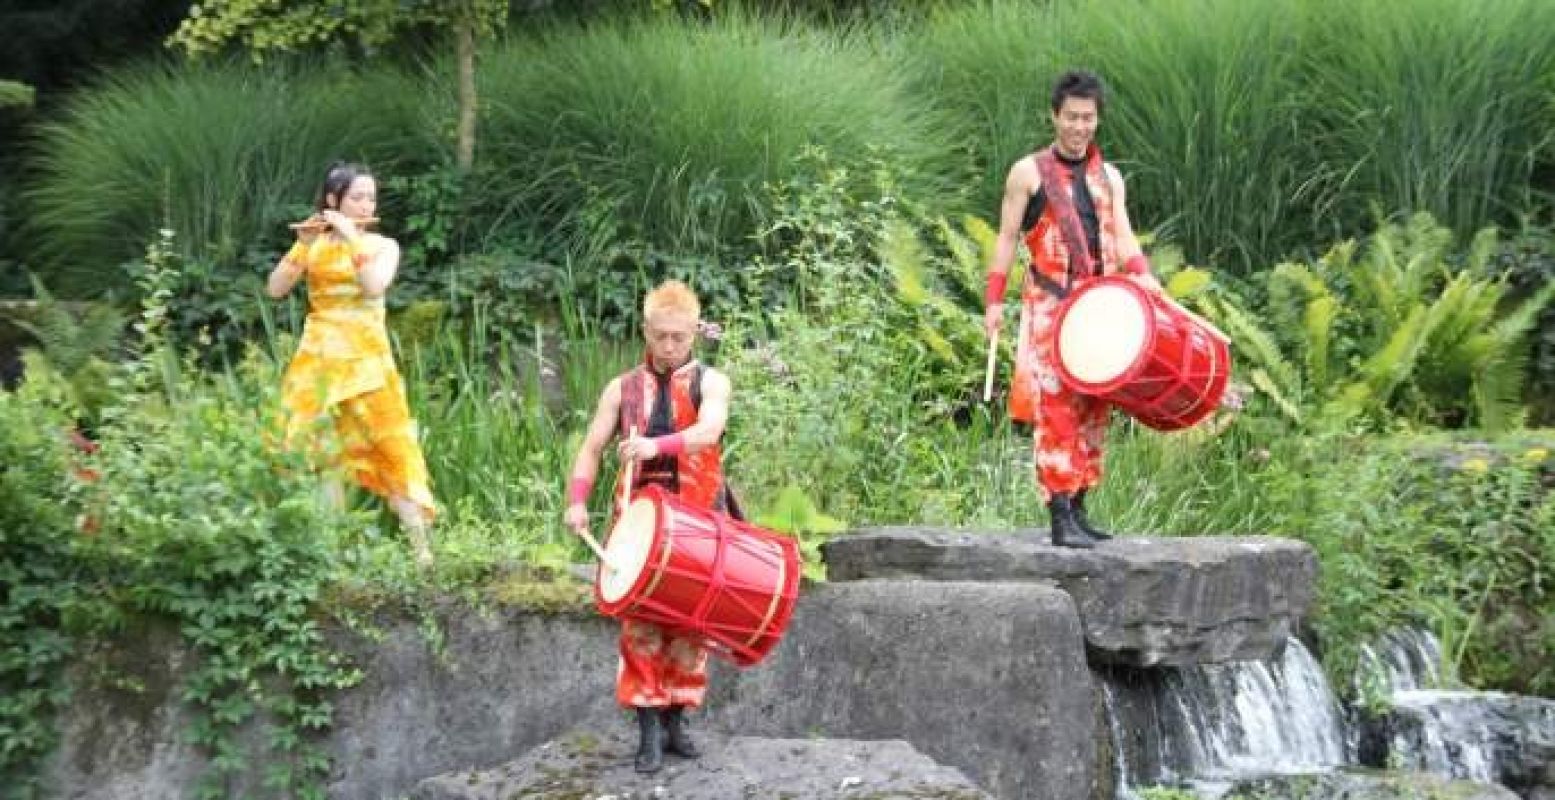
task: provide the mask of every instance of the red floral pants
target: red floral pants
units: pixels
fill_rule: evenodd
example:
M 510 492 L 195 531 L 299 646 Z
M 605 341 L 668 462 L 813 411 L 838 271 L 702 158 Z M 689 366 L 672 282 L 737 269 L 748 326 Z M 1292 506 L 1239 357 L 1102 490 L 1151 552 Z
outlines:
M 1096 485 L 1102 476 L 1103 452 L 1110 409 L 1108 403 L 1072 391 L 1063 385 L 1054 364 L 1054 322 L 1060 301 L 1043 292 L 1023 299 L 1011 400 L 1011 417 L 1033 425 L 1036 478 L 1044 502 L 1056 493 L 1071 493 Z
M 618 704 L 629 707 L 701 706 L 707 687 L 707 651 L 699 637 L 685 636 L 650 623 L 624 619 L 619 642 L 620 658 L 617 679 L 616 696 Z

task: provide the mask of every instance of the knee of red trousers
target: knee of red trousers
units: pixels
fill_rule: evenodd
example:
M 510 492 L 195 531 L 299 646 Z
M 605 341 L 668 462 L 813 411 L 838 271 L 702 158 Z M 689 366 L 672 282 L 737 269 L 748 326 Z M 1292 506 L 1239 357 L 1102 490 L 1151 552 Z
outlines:
M 618 704 L 624 707 L 655 707 L 676 706 L 701 707 L 707 686 L 707 651 L 700 641 L 679 636 L 658 626 L 647 623 L 624 621 L 619 642 L 620 657 L 616 685 L 616 697 Z
M 1072 392 L 1065 391 L 1043 395 L 1043 415 L 1034 428 L 1034 455 L 1036 478 L 1044 503 L 1055 494 L 1070 494 L 1096 485 L 1102 477 L 1103 447 L 1108 410 L 1106 403 Z

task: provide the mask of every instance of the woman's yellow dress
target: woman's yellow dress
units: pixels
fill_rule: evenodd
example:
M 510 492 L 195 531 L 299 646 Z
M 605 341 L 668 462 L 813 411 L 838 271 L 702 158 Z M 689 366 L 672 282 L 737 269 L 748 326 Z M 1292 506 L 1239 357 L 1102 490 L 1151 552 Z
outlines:
M 365 488 L 384 497 L 401 496 L 419 505 L 430 520 L 435 511 L 426 465 L 418 442 L 416 425 L 410 414 L 402 378 L 394 362 L 387 333 L 383 298 L 367 298 L 362 292 L 353 255 L 364 249 L 370 256 L 381 245 L 382 239 L 368 234 L 358 246 L 322 235 L 309 244 L 297 243 L 287 258 L 304 268 L 310 304 L 300 343 L 281 384 L 288 444 L 305 445 L 327 414 L 339 439 L 341 465 Z

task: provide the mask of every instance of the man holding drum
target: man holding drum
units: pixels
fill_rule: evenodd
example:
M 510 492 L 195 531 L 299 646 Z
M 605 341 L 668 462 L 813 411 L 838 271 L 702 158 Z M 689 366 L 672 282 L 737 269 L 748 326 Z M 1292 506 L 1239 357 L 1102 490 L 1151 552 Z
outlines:
M 1011 417 L 1033 425 L 1037 483 L 1050 512 L 1053 544 L 1086 549 L 1111 536 L 1090 525 L 1084 507 L 1086 493 L 1100 481 L 1109 404 L 1069 390 L 1061 383 L 1054 361 L 1054 318 L 1062 300 L 1079 279 L 1124 272 L 1156 292 L 1160 290 L 1133 231 L 1125 205 L 1125 185 L 1120 173 L 1103 159 L 1093 140 L 1105 102 L 1101 79 L 1086 71 L 1069 71 L 1059 77 L 1051 95 L 1051 116 L 1056 136 L 1051 145 L 1020 159 L 1009 169 L 1001 208 L 999 232 L 987 282 L 985 328 L 991 340 L 997 337 L 1003 320 L 1003 302 L 1009 268 L 1015 260 L 1018 240 L 1024 239 L 1031 257 L 1021 287 L 1022 306 L 1011 398 Z
M 722 373 L 693 359 L 693 347 L 699 331 L 700 304 L 690 289 L 680 281 L 669 281 L 649 292 L 643 306 L 647 356 L 643 363 L 612 380 L 605 389 L 571 471 L 565 524 L 582 535 L 589 530 L 586 503 L 596 477 L 602 451 L 613 436 L 619 436 L 617 450 L 635 491 L 653 483 L 697 506 L 738 515 L 732 508 L 722 472 L 721 445 L 732 390 L 730 380 Z M 636 709 L 641 737 L 635 765 L 639 772 L 654 773 L 662 767 L 664 750 L 690 759 L 699 755 L 685 728 L 684 710 L 701 706 L 707 686 L 707 651 L 702 640 L 636 620 L 622 620 L 616 702 Z M 628 492 L 616 493 L 623 501 Z

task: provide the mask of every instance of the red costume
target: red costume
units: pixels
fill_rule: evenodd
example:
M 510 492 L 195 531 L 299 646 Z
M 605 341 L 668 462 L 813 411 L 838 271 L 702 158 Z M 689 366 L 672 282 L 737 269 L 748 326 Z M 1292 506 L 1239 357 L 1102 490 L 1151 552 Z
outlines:
M 619 705 L 635 707 L 701 706 L 706 690 L 707 652 L 699 637 L 688 637 L 651 623 L 623 620 L 616 694 Z M 646 362 L 620 377 L 621 398 L 618 432 L 625 439 L 634 428 L 641 435 L 650 437 L 667 436 L 686 430 L 697 422 L 701 396 L 701 381 L 706 368 L 694 359 L 666 375 L 658 374 Z M 729 505 L 722 469 L 721 446 L 716 444 L 693 452 L 657 457 L 641 463 L 634 479 L 633 491 L 655 483 L 692 504 L 725 512 Z
M 1043 188 L 1029 201 L 1024 238 L 1032 258 L 1022 286 L 1022 306 L 1010 406 L 1012 418 L 1033 424 L 1037 479 L 1045 501 L 1055 494 L 1073 494 L 1100 482 L 1109 406 L 1104 402 L 1073 392 L 1062 384 L 1055 367 L 1053 323 L 1061 300 L 1057 293 L 1082 277 L 1117 271 L 1112 191 L 1099 150 L 1092 144 L 1083 162 L 1066 162 L 1047 150 L 1034 155 L 1043 174 Z M 1063 232 L 1064 203 L 1046 202 L 1049 182 L 1059 182 L 1081 230 L 1066 237 Z M 1084 237 L 1091 252 L 1073 258 L 1067 239 Z M 1077 192 L 1076 179 L 1084 179 L 1083 191 Z M 1054 159 L 1045 169 L 1042 158 Z

